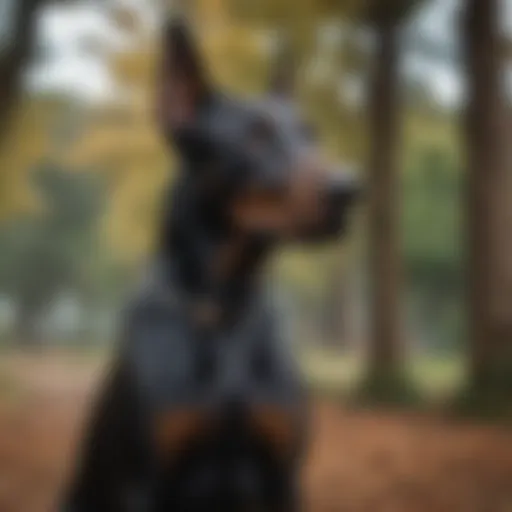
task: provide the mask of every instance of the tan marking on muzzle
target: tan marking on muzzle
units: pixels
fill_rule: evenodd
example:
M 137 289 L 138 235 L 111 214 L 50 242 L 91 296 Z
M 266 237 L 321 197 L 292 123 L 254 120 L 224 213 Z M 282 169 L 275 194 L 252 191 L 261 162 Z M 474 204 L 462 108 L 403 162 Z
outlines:
M 287 186 L 278 191 L 270 191 L 254 189 L 247 191 L 235 200 L 232 212 L 235 224 L 243 229 L 269 231 L 287 236 L 299 233 L 303 230 L 317 225 L 321 219 L 323 206 L 322 199 L 322 189 L 324 176 L 316 159 L 310 158 L 303 162 L 301 168 L 291 173 L 291 177 Z
M 245 230 L 254 231 L 270 231 L 277 232 L 286 230 L 288 228 L 290 216 L 289 217 L 288 199 L 287 194 L 283 192 L 272 193 L 260 190 L 249 190 L 235 201 L 233 208 L 233 220 L 238 227 Z

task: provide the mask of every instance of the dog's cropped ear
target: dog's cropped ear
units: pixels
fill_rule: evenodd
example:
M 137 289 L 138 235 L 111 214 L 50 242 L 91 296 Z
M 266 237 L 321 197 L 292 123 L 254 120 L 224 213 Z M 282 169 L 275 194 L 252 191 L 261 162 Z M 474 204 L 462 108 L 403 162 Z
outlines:
M 269 89 L 270 94 L 282 98 L 289 98 L 293 96 L 295 91 L 297 65 L 290 41 L 284 38 L 280 38 L 276 43 L 271 65 Z
M 162 53 L 157 86 L 157 115 L 160 127 L 165 132 L 174 131 L 190 126 L 201 108 L 210 96 L 210 89 L 204 68 L 190 28 L 184 19 L 173 19 L 164 27 Z

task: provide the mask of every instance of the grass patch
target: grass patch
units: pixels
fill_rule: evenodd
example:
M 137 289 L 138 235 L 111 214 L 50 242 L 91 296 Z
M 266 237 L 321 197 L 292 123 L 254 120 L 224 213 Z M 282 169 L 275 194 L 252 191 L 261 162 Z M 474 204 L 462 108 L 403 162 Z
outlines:
M 336 350 L 308 348 L 301 351 L 300 357 L 305 375 L 312 388 L 321 393 L 342 395 L 348 394 L 361 383 L 364 375 L 364 358 L 356 354 L 346 354 Z M 408 358 L 406 370 L 412 381 L 414 388 L 429 401 L 441 400 L 454 393 L 462 386 L 465 380 L 464 362 L 461 357 L 453 356 L 438 357 L 423 355 L 418 355 Z
M 353 402 L 357 405 L 370 406 L 374 405 L 379 406 L 417 408 L 423 403 L 424 395 L 418 388 L 416 384 L 415 379 L 411 377 L 405 368 L 394 368 L 392 369 L 373 371 L 364 375 L 358 387 L 352 395 Z

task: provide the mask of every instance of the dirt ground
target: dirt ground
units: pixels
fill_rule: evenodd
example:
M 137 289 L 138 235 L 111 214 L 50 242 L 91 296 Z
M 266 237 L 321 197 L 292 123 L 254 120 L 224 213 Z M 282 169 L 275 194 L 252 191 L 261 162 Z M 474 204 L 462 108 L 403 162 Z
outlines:
M 504 428 L 457 423 L 436 417 L 373 411 L 361 412 L 350 411 L 337 404 L 319 401 L 314 408 L 314 438 L 304 476 L 304 492 L 307 511 L 316 512 L 512 512 L 512 432 Z M 101 368 L 97 364 L 77 362 L 73 358 L 48 356 L 41 357 L 12 357 L 1 366 L 3 380 L 0 410 L 0 512 L 45 512 L 55 510 L 55 501 L 67 473 L 90 394 Z

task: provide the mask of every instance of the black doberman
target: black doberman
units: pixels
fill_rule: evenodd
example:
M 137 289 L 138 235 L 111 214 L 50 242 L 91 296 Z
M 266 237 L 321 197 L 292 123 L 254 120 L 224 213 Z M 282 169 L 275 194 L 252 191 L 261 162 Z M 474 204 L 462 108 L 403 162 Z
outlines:
M 318 158 L 309 128 L 303 122 L 289 98 L 286 73 L 279 72 L 267 97 L 258 101 L 241 101 L 219 93 L 210 84 L 186 23 L 174 20 L 164 30 L 164 49 L 159 83 L 158 112 L 161 128 L 180 154 L 182 166 L 165 219 L 161 250 L 147 282 L 128 309 L 122 343 L 91 423 L 77 472 L 65 497 L 65 512 L 222 512 L 263 511 L 290 512 L 298 509 L 298 472 L 306 434 L 306 401 L 295 361 L 261 277 L 265 257 L 277 243 L 289 240 L 304 242 L 334 238 L 344 229 L 348 208 L 357 193 L 357 186 L 341 172 L 333 172 Z

